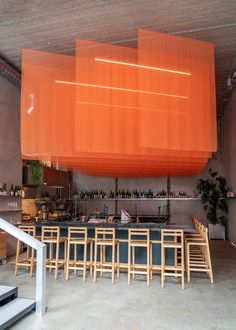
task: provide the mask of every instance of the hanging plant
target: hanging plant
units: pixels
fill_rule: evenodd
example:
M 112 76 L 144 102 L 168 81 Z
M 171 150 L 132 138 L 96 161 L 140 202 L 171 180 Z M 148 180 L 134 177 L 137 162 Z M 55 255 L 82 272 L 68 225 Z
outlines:
M 31 160 L 27 162 L 30 170 L 32 179 L 32 183 L 35 185 L 39 185 L 42 175 L 42 164 L 37 160 Z
M 228 210 L 227 199 L 227 195 L 228 189 L 226 180 L 223 176 L 218 176 L 218 173 L 209 168 L 209 178 L 205 180 L 201 179 L 198 181 L 197 188 L 198 191 L 201 196 L 201 201 L 204 206 L 206 213 L 208 221 L 212 224 L 218 224 L 227 225 L 227 216 Z

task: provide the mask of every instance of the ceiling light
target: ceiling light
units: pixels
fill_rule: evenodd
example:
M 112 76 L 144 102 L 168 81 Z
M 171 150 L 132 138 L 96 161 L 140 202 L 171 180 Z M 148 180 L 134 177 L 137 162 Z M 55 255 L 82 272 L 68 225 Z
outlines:
M 189 99 L 189 97 L 187 96 L 178 95 L 172 94 L 162 93 L 147 91 L 142 90 L 130 89 L 117 87 L 98 85 L 90 84 L 73 82 L 56 80 L 54 81 L 57 83 L 72 85 L 76 85 L 84 87 L 90 87 L 106 89 L 121 91 L 130 92 L 140 93 L 144 94 L 155 95 L 172 97 L 185 99 Z
M 165 72 L 169 73 L 173 73 L 178 74 L 190 76 L 191 74 L 192 73 L 180 71 L 168 69 L 156 67 L 148 66 L 144 65 L 140 65 L 126 62 L 111 60 L 99 58 L 95 58 L 96 62 L 97 61 L 108 63 L 123 65 L 128 66 L 140 68 L 153 70 Z

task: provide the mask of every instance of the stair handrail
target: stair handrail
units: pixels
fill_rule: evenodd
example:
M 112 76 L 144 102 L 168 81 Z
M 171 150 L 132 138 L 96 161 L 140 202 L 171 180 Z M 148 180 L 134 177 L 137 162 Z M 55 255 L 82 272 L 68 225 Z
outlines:
M 37 255 L 36 278 L 36 314 L 40 316 L 44 315 L 46 311 L 46 245 L 41 242 L 30 235 L 24 232 L 15 226 L 0 217 L 0 229 L 1 229 L 29 246 L 37 251 Z

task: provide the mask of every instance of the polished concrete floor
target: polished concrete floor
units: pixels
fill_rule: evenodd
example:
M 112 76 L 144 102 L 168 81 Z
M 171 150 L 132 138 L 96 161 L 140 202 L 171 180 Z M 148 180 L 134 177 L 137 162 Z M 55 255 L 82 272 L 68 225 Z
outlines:
M 76 277 L 72 274 L 68 282 L 64 280 L 62 272 L 56 281 L 51 273 L 47 273 L 47 301 L 48 311 L 43 318 L 37 317 L 33 312 L 14 325 L 12 329 L 36 330 L 63 329 L 98 329 L 102 330 L 111 329 L 133 329 L 137 330 L 146 329 L 186 330 L 217 329 L 236 329 L 236 249 L 229 242 L 215 241 L 211 245 L 215 283 L 211 285 L 207 276 L 197 274 L 192 276 L 191 283 L 182 290 L 178 280 L 167 279 L 166 288 L 160 289 L 160 276 L 155 276 L 149 289 L 147 288 L 145 279 L 141 276 L 134 280 L 130 286 L 127 285 L 127 275 L 123 273 L 113 286 L 109 277 L 99 278 L 96 284 L 93 283 L 92 278 L 88 277 L 87 282 L 83 283 L 80 275 Z M 19 285 L 19 296 L 26 297 L 34 297 L 35 278 L 30 279 L 27 273 L 23 273 L 17 277 L 14 276 L 14 265 L 12 262 L 0 267 L 0 284 Z

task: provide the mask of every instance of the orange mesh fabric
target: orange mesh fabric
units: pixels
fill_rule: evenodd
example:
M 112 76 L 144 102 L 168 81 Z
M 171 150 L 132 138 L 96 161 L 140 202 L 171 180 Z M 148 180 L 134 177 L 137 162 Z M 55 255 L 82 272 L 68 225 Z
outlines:
M 138 49 L 133 49 L 83 40 L 76 40 L 76 57 L 25 50 L 22 54 L 21 134 L 22 153 L 23 157 L 29 159 L 50 160 L 71 169 L 94 175 L 111 176 L 145 176 L 180 175 L 193 175 L 198 174 L 216 149 L 216 123 L 214 73 L 214 52 L 212 44 L 180 37 L 166 35 L 140 29 L 139 36 Z

